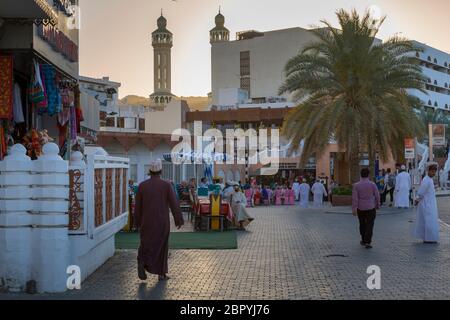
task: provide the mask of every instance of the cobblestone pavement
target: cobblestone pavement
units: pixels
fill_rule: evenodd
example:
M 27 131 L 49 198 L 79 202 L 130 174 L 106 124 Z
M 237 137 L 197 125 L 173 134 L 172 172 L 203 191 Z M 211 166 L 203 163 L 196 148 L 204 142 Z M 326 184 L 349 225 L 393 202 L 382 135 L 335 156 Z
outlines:
M 360 246 L 359 241 L 357 219 L 350 214 L 348 209 L 302 209 L 294 207 L 263 207 L 249 210 L 255 219 L 246 232 L 238 232 L 239 249 L 235 250 L 174 250 L 170 252 L 169 264 L 171 280 L 158 283 L 153 275 L 145 282 L 139 281 L 136 274 L 136 250 L 121 250 L 103 266 L 83 283 L 82 290 L 56 295 L 7 295 L 6 298 L 43 299 L 435 299 L 450 299 L 450 229 L 442 223 L 441 230 L 441 242 L 437 245 L 425 245 L 411 238 L 410 231 L 415 215 L 413 211 L 385 208 L 380 211 L 375 223 L 373 249 L 368 250 Z M 381 290 L 368 290 L 365 284 L 369 275 L 365 272 L 370 264 L 381 267 Z M 450 205 L 450 198 L 439 198 L 440 208 L 448 214 Z

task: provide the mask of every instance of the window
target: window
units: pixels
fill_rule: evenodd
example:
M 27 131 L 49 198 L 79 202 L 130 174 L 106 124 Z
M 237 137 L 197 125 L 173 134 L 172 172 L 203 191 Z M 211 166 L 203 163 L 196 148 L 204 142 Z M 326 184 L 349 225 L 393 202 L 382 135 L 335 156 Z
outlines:
M 158 68 L 158 79 L 161 79 L 161 68 Z
M 246 77 L 244 77 L 240 79 L 240 85 L 241 89 L 246 90 L 249 92 L 250 90 L 250 78 Z
M 438 62 L 436 58 L 434 58 L 434 63 L 437 64 L 438 64 Z
M 124 128 L 124 124 L 125 122 L 123 117 L 118 117 L 117 120 L 117 127 L 120 128 Z
M 427 60 L 431 62 L 431 57 L 429 56 L 428 55 Z
M 158 56 L 158 62 L 157 62 L 159 66 L 161 63 L 161 54 L 158 54 L 157 58 Z
M 115 118 L 113 117 L 107 117 L 106 120 L 106 127 L 115 127 Z
M 416 52 L 416 57 L 419 58 L 420 57 L 419 52 Z
M 240 52 L 240 88 L 247 91 L 250 98 L 250 88 L 251 90 L 250 83 L 250 51 L 242 51 L 244 52 Z
M 145 131 L 145 119 L 139 119 L 139 130 L 141 131 Z
M 438 107 L 438 103 L 436 101 L 434 104 L 435 107 Z
M 437 80 L 434 80 L 434 85 L 438 85 Z
M 431 107 L 432 103 L 430 99 L 428 102 L 428 106 L 429 104 Z
M 249 76 L 250 74 L 250 51 L 240 52 L 240 73 L 241 77 L 244 76 Z

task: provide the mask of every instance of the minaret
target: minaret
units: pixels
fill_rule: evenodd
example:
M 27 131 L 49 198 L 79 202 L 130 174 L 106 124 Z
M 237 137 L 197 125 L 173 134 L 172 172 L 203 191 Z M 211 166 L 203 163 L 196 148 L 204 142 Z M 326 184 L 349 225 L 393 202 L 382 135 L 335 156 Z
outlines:
M 212 29 L 210 31 L 210 43 L 224 42 L 229 41 L 229 35 L 230 33 L 228 29 L 224 27 L 225 23 L 225 17 L 221 14 L 220 7 L 218 15 L 216 15 L 215 20 L 215 24 L 216 26 Z
M 173 35 L 167 28 L 167 21 L 161 12 L 161 16 L 158 18 L 157 23 L 158 29 L 152 33 L 152 45 L 154 49 L 154 91 L 150 97 L 152 106 L 162 107 L 167 105 L 171 101 L 174 96 L 171 92 L 171 49 L 173 45 Z

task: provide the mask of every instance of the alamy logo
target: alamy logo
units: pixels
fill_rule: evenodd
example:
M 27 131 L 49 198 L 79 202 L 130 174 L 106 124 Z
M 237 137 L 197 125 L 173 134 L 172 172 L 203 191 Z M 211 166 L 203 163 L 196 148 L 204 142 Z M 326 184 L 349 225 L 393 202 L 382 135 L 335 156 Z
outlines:
M 240 128 L 234 129 L 225 129 L 225 138 L 223 132 L 215 128 L 211 128 L 202 133 L 203 126 L 201 121 L 194 121 L 193 138 L 190 131 L 186 129 L 177 129 L 172 132 L 172 141 L 178 141 L 181 136 L 182 140 L 172 150 L 172 162 L 176 164 L 188 163 L 203 164 L 201 163 L 232 164 L 261 165 L 261 175 L 273 175 L 277 173 L 279 168 L 280 140 L 280 136 L 279 129 L 258 129 L 260 130 L 250 129 L 244 130 Z M 192 141 L 194 145 L 192 149 Z
M 381 270 L 379 266 L 375 265 L 372 265 L 367 268 L 366 273 L 370 275 L 367 280 L 366 284 L 368 289 L 371 290 L 375 290 L 373 289 L 380 290 L 381 288 Z
M 66 273 L 69 274 L 66 284 L 68 290 L 73 290 L 75 289 L 80 290 L 81 288 L 81 270 L 79 266 L 75 265 L 71 265 L 67 267 Z

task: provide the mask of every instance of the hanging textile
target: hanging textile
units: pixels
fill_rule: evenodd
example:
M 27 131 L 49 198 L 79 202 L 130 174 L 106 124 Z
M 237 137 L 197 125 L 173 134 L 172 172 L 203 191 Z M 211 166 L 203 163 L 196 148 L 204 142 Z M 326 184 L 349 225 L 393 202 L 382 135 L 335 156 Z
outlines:
M 3 160 L 6 154 L 7 149 L 6 142 L 5 134 L 3 126 L 0 123 L 0 161 Z
M 73 105 L 70 109 L 70 141 L 75 141 L 77 137 L 77 124 L 76 111 L 74 106 Z
M 29 98 L 33 108 L 37 110 L 38 114 L 42 114 L 46 112 L 47 105 L 47 101 L 46 97 L 45 88 L 43 84 L 41 71 L 38 63 L 33 59 L 32 81 L 31 79 L 29 90 Z
M 9 119 L 12 117 L 13 101 L 13 56 L 0 56 L 0 119 Z
M 58 86 L 57 85 L 57 75 L 55 67 L 51 65 L 47 64 L 40 65 L 41 71 L 43 75 L 43 81 L 47 98 L 47 111 L 48 115 L 52 116 L 56 114 L 61 111 L 62 105 L 62 101 Z
M 23 111 L 23 106 L 22 101 L 21 90 L 19 85 L 16 81 L 14 84 L 13 106 L 13 112 L 14 122 L 17 124 L 25 122 Z

